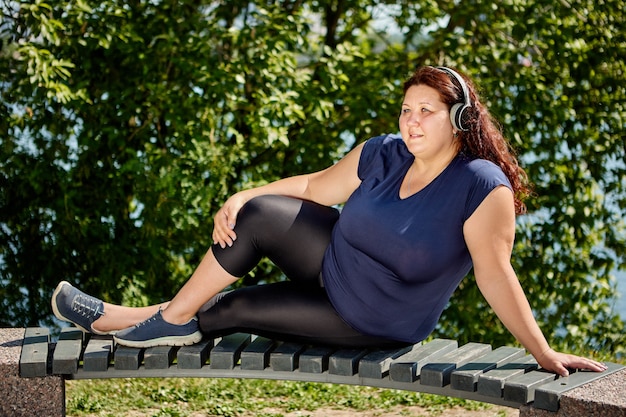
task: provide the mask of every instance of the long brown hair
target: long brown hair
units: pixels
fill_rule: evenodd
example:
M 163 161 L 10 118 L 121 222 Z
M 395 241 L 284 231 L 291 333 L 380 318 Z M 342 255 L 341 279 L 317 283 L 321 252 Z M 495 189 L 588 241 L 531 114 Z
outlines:
M 469 91 L 471 106 L 466 111 L 462 122 L 467 131 L 459 131 L 459 138 L 461 145 L 461 152 L 469 156 L 489 160 L 500 167 L 511 183 L 514 194 L 516 215 L 525 213 L 526 209 L 523 199 L 530 194 L 530 187 L 527 175 L 519 165 L 516 157 L 508 142 L 504 137 L 499 124 L 481 102 L 472 81 L 454 69 L 463 78 Z M 417 69 L 413 74 L 404 84 L 404 94 L 411 86 L 423 84 L 435 89 L 439 92 L 442 101 L 451 107 L 455 104 L 464 102 L 463 91 L 457 80 L 446 72 L 435 67 L 425 66 Z

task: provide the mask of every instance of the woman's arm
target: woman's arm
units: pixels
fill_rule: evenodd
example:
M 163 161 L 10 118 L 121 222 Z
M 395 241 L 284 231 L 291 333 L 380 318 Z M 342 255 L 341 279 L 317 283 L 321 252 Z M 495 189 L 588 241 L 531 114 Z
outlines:
M 362 149 L 364 144 L 360 144 L 337 163 L 321 171 L 278 180 L 263 186 L 239 192 L 229 198 L 215 216 L 213 235 L 213 241 L 223 247 L 231 245 L 236 238 L 234 229 L 239 211 L 247 201 L 257 196 L 271 194 L 289 196 L 311 201 L 330 206 L 345 202 L 360 183 L 357 173 L 358 165 Z
M 502 186 L 492 191 L 466 222 L 464 226 L 464 234 L 473 262 L 476 281 L 483 295 L 503 323 L 516 338 L 536 359 L 542 367 L 564 376 L 568 375 L 567 368 L 579 368 L 602 372 L 607 368 L 601 363 L 577 356 L 556 352 L 550 348 L 534 317 L 530 306 L 510 262 L 515 232 L 515 219 L 513 197 L 511 190 Z

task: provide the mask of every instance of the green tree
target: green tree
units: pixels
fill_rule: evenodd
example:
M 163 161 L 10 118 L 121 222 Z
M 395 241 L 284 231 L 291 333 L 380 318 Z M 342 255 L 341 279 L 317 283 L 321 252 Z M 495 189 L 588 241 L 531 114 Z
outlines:
M 625 153 L 626 88 L 622 82 L 626 67 L 625 13 L 620 2 L 549 1 L 462 2 L 347 0 L 251 2 L 247 1 L 220 2 L 197 0 L 124 1 L 40 0 L 24 3 L 2 2 L 0 73 L 1 190 L 0 199 L 0 322 L 23 326 L 49 319 L 49 293 L 59 279 L 67 279 L 114 302 L 142 304 L 167 299 L 189 275 L 210 244 L 213 213 L 231 192 L 289 175 L 320 169 L 332 163 L 354 144 L 374 135 L 395 131 L 402 82 L 417 64 L 441 64 L 459 67 L 478 81 L 485 99 L 501 122 L 536 186 L 536 194 L 528 201 L 529 215 L 520 217 L 514 263 L 546 334 L 563 345 L 578 349 L 589 346 L 615 353 L 624 349 L 623 324 L 609 308 L 614 286 L 610 272 L 624 263 Z M 443 317 L 438 333 L 463 340 L 484 340 L 497 344 L 512 340 L 487 307 L 470 278 L 462 285 Z M 264 263 L 246 282 L 281 278 L 272 266 Z

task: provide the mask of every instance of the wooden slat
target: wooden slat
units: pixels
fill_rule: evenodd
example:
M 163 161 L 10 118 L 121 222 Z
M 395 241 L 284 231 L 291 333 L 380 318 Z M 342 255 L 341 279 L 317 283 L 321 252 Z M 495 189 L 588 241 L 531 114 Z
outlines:
M 299 356 L 306 348 L 304 345 L 296 343 L 281 343 L 270 355 L 270 367 L 275 371 L 281 371 L 292 372 L 299 368 Z
M 580 371 L 570 374 L 570 376 L 553 381 L 536 388 L 535 392 L 534 405 L 537 408 L 554 412 L 558 411 L 560 398 L 564 393 L 568 391 L 586 384 L 608 375 L 624 368 L 623 365 L 612 363 L 605 363 L 608 369 L 603 372 Z
M 137 370 L 143 362 L 144 355 L 145 349 L 136 348 L 118 345 L 114 353 L 114 369 L 119 370 Z
M 40 327 L 33 327 L 26 329 L 24 334 L 23 345 L 31 345 L 41 343 L 50 343 L 50 332 L 48 328 Z
M 537 369 L 538 365 L 535 359 L 532 355 L 528 355 L 520 359 L 517 359 L 479 376 L 477 387 L 477 391 L 481 394 L 490 397 L 503 397 L 503 390 L 506 381 L 516 376 L 522 375 L 533 370 Z
M 419 347 L 419 344 L 395 349 L 377 350 L 369 353 L 360 360 L 358 373 L 360 377 L 367 378 L 380 379 L 387 376 L 389 372 L 390 364 L 396 359 L 418 347 Z
M 438 358 L 436 363 L 430 363 L 425 365 L 421 370 L 420 383 L 426 385 L 442 387 L 450 384 L 451 375 L 454 370 L 464 365 L 475 358 L 482 356 L 491 351 L 491 346 L 486 344 L 474 343 L 468 343 L 460 348 Z
M 201 369 L 206 364 L 210 351 L 214 345 L 214 339 L 205 339 L 196 344 L 182 347 L 178 350 L 177 361 L 177 365 L 179 369 Z
M 25 331 L 21 353 L 19 368 L 21 377 L 37 377 L 46 376 L 48 372 L 48 367 L 47 363 L 50 338 L 50 333 L 48 328 L 36 327 L 38 328 L 27 328 Z
M 330 356 L 329 361 L 329 373 L 334 375 L 351 376 L 357 374 L 358 370 L 359 362 L 369 351 L 365 349 L 343 349 L 337 351 Z
M 154 346 L 146 349 L 144 355 L 144 365 L 146 369 L 168 369 L 173 362 L 179 347 L 169 346 Z
M 104 336 L 92 335 L 88 342 L 83 355 L 83 368 L 87 371 L 103 372 L 107 371 L 110 361 L 114 343 L 111 336 Z
M 80 358 L 82 350 L 82 346 L 84 333 L 77 328 L 74 327 L 62 328 L 57 343 L 54 350 L 53 357 L 53 374 L 72 374 L 77 372 Z
M 505 383 L 503 391 L 504 399 L 508 401 L 512 401 L 517 403 L 524 404 L 534 401 L 535 389 L 540 386 L 556 379 L 556 374 L 538 368 L 538 370 L 534 371 L 508 379 Z
M 394 381 L 411 383 L 417 380 L 421 372 L 422 367 L 426 364 L 437 360 L 437 358 L 445 354 L 458 348 L 457 341 L 445 339 L 435 339 L 422 345 L 402 356 L 395 361 L 390 366 L 389 373 L 390 379 Z
M 276 344 L 276 342 L 270 339 L 263 337 L 257 337 L 249 345 L 244 348 L 241 354 L 241 368 L 248 370 L 263 370 L 269 366 L 270 354 Z
M 251 341 L 251 334 L 237 333 L 226 336 L 210 351 L 210 367 L 213 369 L 232 369 L 239 361 L 241 352 Z
M 453 371 L 451 375 L 451 388 L 466 391 L 476 391 L 479 378 L 480 375 L 503 364 L 522 357 L 525 355 L 525 349 L 503 346 L 479 358 L 477 358 Z
M 334 353 L 335 349 L 324 347 L 312 347 L 305 350 L 300 356 L 299 371 L 307 373 L 322 373 L 328 370 L 329 364 L 329 358 L 332 353 Z

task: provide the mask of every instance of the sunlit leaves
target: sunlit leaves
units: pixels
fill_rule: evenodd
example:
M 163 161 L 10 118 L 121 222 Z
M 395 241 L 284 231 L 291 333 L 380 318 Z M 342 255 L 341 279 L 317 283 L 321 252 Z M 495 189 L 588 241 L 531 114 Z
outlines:
M 213 214 L 230 193 L 285 176 L 322 169 L 367 137 L 395 131 L 403 81 L 417 64 L 451 65 L 474 77 L 485 102 L 499 120 L 536 188 L 528 203 L 529 215 L 520 218 L 513 262 L 543 328 L 551 340 L 574 347 L 589 346 L 617 351 L 623 348 L 622 325 L 611 312 L 612 270 L 625 263 L 626 153 L 625 12 L 620 0 L 588 1 L 509 0 L 500 2 L 410 1 L 345 0 L 304 2 L 120 1 L 40 1 L 4 3 L 0 63 L 0 151 L 2 188 L 0 225 L 3 321 L 32 324 L 48 315 L 48 294 L 60 277 L 75 281 L 113 301 L 162 302 L 185 280 L 209 246 Z M 491 313 L 471 278 L 460 287 L 438 330 L 447 337 L 507 344 L 512 338 Z M 280 273 L 265 264 L 248 281 L 278 279 Z

